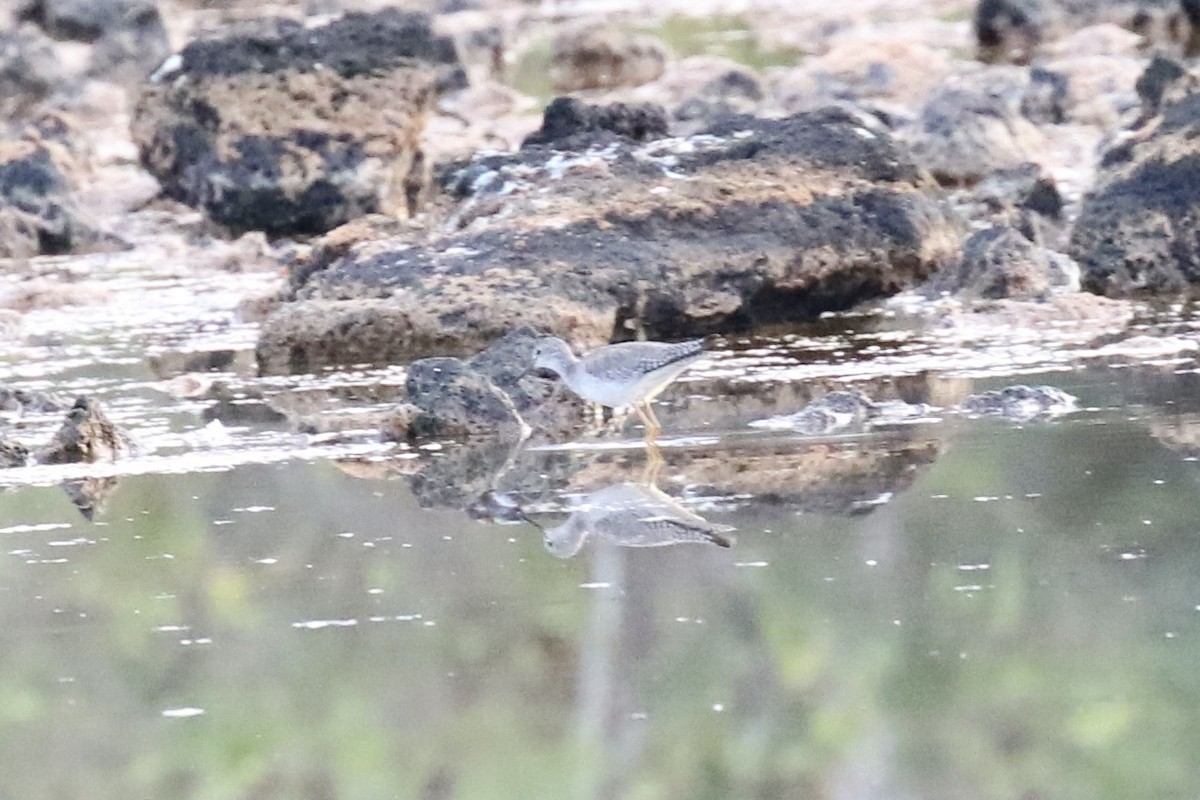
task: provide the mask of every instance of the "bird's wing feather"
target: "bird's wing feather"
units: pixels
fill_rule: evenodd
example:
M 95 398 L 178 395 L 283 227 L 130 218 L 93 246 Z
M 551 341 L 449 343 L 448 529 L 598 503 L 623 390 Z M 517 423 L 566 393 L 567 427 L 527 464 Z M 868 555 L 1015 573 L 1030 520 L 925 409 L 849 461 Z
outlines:
M 702 339 L 678 343 L 640 342 L 627 342 L 600 348 L 588 354 L 584 360 L 585 369 L 593 375 L 620 379 L 635 378 L 669 365 L 685 361 L 701 354 L 703 349 Z
M 653 547 L 692 542 L 709 543 L 728 548 L 732 543 L 732 538 L 728 535 L 733 529 L 728 526 L 716 525 L 663 515 L 648 516 L 632 508 L 605 515 L 594 522 L 594 531 L 603 538 L 621 546 L 632 547 Z

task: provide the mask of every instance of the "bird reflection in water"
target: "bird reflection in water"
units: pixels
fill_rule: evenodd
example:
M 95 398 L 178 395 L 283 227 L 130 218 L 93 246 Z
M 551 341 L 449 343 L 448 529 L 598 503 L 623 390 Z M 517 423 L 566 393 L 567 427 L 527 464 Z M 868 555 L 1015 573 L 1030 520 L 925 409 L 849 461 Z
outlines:
M 551 554 L 561 558 L 569 558 L 577 554 L 589 539 L 622 547 L 657 547 L 688 543 L 709 544 L 727 548 L 734 543 L 732 526 L 712 523 L 685 508 L 676 500 L 657 488 L 652 481 L 642 483 L 626 482 L 605 487 L 587 495 L 562 524 L 542 529 L 544 545 Z

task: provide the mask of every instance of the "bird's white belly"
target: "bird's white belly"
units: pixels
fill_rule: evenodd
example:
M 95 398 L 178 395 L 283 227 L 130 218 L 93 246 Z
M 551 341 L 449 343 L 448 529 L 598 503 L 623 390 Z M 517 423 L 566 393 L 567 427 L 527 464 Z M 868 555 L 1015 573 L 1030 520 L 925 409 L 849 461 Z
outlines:
M 585 399 L 618 409 L 644 400 L 652 399 L 659 393 L 690 365 L 690 361 L 674 365 L 672 369 L 658 371 L 644 376 L 636 381 L 628 382 L 606 381 L 586 373 L 580 375 L 576 385 L 570 387 Z

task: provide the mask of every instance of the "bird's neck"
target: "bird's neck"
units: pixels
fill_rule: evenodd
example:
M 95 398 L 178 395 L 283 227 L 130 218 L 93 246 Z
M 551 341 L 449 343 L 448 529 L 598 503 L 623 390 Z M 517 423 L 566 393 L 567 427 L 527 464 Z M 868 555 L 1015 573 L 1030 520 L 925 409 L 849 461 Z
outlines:
M 569 351 L 563 354 L 563 358 L 561 366 L 563 367 L 562 374 L 564 379 L 577 379 L 580 371 L 581 359 Z

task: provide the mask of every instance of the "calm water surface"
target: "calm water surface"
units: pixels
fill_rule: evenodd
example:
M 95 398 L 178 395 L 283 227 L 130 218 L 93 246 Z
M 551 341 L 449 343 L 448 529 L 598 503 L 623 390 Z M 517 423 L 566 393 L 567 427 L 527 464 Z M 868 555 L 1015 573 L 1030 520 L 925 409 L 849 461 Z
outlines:
M 172 399 L 148 355 L 225 346 L 244 352 L 254 334 L 227 321 L 229 303 L 217 296 L 202 325 L 146 321 L 115 312 L 49 342 L 36 329 L 64 324 L 50 313 L 27 320 L 35 335 L 5 350 L 0 382 L 30 388 L 65 388 L 97 394 L 143 444 L 139 459 L 109 468 L 27 469 L 0 473 L 0 798 L 1194 798 L 1200 767 L 1200 392 L 1191 352 L 1152 364 L 1139 356 L 1065 363 L 1057 344 L 1016 360 L 1012 340 L 955 350 L 878 329 L 736 345 L 668 398 L 662 470 L 652 475 L 632 426 L 565 448 L 391 450 L 351 424 L 336 433 L 301 434 L 292 423 L 254 416 L 253 409 L 384 405 L 403 373 L 386 370 L 273 381 L 220 372 L 246 414 L 212 413 L 210 401 Z M 1020 382 L 1052 383 L 1079 397 L 1081 411 L 1057 419 L 1019 423 L 932 412 L 915 423 L 816 437 L 752 429 L 750 420 L 799 408 L 806 386 L 832 380 L 945 408 L 953 395 Z M 632 483 L 674 536 L 729 525 L 733 547 L 692 543 L 638 549 L 592 517 L 596 492 Z M 96 504 L 89 522 L 60 483 L 84 481 Z M 34 417 L 10 422 L 33 441 L 58 422 Z

